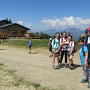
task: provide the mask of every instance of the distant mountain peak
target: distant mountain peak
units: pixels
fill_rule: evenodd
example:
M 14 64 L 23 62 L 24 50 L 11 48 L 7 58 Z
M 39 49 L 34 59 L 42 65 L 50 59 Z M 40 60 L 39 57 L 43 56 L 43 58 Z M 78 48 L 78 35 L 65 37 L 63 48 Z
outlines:
M 81 28 L 68 28 L 64 29 L 48 29 L 42 32 L 48 34 L 52 36 L 54 36 L 56 32 L 60 32 L 60 33 L 64 31 L 66 31 L 68 34 L 69 32 L 72 33 L 74 40 L 75 38 L 78 39 L 80 35 L 84 33 L 86 31 L 79 29 Z

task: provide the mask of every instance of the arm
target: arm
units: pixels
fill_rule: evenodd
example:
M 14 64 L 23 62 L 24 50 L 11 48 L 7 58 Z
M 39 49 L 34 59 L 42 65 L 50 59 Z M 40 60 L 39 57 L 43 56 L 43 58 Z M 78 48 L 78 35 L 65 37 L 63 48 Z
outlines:
M 63 45 L 62 38 L 60 38 L 60 46 L 62 46 Z
M 87 65 L 88 56 L 88 52 L 86 52 L 85 55 L 85 64 Z
M 49 47 L 50 43 L 50 41 L 48 44 Z
M 64 44 L 69 44 L 69 41 L 65 41 L 65 42 L 62 43 Z
M 88 54 L 88 49 L 85 45 L 84 47 L 85 57 L 85 63 L 87 66 Z
M 69 41 L 67 41 L 63 42 L 61 37 L 60 39 L 60 44 L 61 46 L 65 44 L 69 44 Z

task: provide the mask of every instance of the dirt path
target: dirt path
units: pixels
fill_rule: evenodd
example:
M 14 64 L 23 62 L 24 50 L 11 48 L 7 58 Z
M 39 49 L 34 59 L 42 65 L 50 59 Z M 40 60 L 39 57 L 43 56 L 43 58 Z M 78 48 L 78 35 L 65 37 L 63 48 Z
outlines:
M 56 70 L 52 69 L 52 67 L 51 58 L 49 58 L 47 50 L 45 51 L 43 48 L 41 51 L 45 52 L 42 54 L 38 53 L 38 49 L 37 51 L 34 50 L 32 54 L 28 54 L 28 50 L 24 50 L 24 49 L 22 50 L 18 48 L 14 48 L 0 45 L 0 63 L 3 63 L 11 69 L 13 69 L 17 70 L 17 75 L 22 76 L 23 76 L 28 79 L 32 81 L 37 82 L 41 84 L 43 86 L 54 88 L 60 90 L 60 89 L 63 90 L 88 90 L 87 87 L 87 83 L 81 84 L 79 83 L 82 76 L 82 71 L 80 66 L 79 55 L 78 57 L 78 52 L 75 54 L 74 59 L 74 63 L 77 64 L 77 68 L 73 70 L 69 70 L 69 69 L 64 67 L 58 70 Z M 40 53 L 40 49 L 39 51 Z

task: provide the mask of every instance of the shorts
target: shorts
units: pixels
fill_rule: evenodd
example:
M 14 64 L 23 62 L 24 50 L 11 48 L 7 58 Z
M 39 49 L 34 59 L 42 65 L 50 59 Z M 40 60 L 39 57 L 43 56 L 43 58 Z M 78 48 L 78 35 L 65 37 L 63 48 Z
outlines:
M 56 53 L 54 52 L 56 51 L 52 51 L 52 55 L 53 54 L 60 54 L 60 51 L 59 51 Z
M 30 50 L 32 46 L 29 45 Z
M 72 53 L 69 51 L 67 51 L 67 56 L 70 56 L 71 55 L 74 56 L 74 53 Z M 70 54 L 70 53 L 71 53 L 72 54 Z

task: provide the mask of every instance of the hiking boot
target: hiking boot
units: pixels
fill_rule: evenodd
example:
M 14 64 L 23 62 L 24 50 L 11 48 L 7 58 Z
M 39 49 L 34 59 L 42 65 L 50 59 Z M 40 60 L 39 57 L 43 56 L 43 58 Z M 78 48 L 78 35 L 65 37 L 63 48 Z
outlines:
M 83 79 L 79 82 L 82 83 L 84 83 L 88 80 L 84 79 Z
M 65 64 L 65 67 L 68 68 L 68 64 Z
M 59 69 L 60 68 L 58 64 L 57 66 L 54 66 L 54 69 Z
M 73 66 L 69 66 L 69 69 L 72 70 L 75 68 Z
M 61 67 L 61 63 L 60 62 L 58 66 Z
M 90 88 L 90 83 L 88 83 L 87 87 Z

